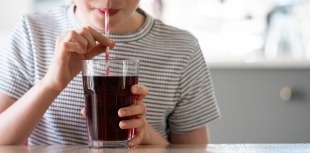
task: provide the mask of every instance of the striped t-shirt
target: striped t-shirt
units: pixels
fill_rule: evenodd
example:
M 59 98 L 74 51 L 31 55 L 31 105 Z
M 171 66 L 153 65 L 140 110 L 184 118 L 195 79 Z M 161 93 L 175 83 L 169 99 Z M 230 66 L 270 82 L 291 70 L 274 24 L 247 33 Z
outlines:
M 135 58 L 140 60 L 139 79 L 139 83 L 149 88 L 149 93 L 144 101 L 147 108 L 147 121 L 166 139 L 170 132 L 177 133 L 184 133 L 201 127 L 210 121 L 219 117 L 219 110 L 216 101 L 210 74 L 197 40 L 195 37 L 188 32 L 166 25 L 145 13 L 146 20 L 143 26 L 137 31 L 132 33 L 118 34 L 110 34 L 110 37 L 116 42 L 116 46 L 110 53 L 113 58 Z M 66 31 L 84 27 L 74 15 L 74 5 L 69 6 L 65 5 L 60 7 L 55 8 L 43 13 L 34 13 L 23 16 L 21 20 L 17 23 L 7 41 L 1 46 L 0 69 L 0 92 L 17 99 L 24 95 L 28 90 L 46 74 L 53 57 L 56 38 Z M 84 107 L 84 97 L 81 72 L 75 77 L 51 105 L 45 113 L 29 138 L 28 142 L 30 145 L 35 144 L 87 144 L 86 119 L 80 114 L 80 110 Z

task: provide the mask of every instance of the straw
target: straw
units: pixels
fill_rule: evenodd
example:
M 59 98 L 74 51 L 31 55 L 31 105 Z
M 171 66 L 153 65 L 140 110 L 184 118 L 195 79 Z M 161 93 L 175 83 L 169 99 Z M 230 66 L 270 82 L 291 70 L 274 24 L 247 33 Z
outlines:
M 110 0 L 108 0 L 107 5 L 107 6 L 104 12 L 105 12 L 105 30 L 104 28 L 105 32 L 105 35 L 108 39 L 110 34 L 109 19 L 109 14 Z M 107 55 L 109 56 L 109 47 L 107 47 L 106 54 Z
M 104 12 L 105 14 L 104 13 L 105 17 L 105 27 L 104 32 L 105 30 L 105 35 L 108 39 L 109 37 L 110 30 L 109 23 L 109 14 L 110 0 L 108 0 L 107 5 Z M 110 72 L 109 64 L 108 66 L 109 62 L 107 61 L 111 58 L 110 57 L 109 51 L 110 49 L 108 45 L 106 49 L 106 55 L 105 53 L 107 62 L 106 65 L 107 63 L 106 76 L 108 76 Z

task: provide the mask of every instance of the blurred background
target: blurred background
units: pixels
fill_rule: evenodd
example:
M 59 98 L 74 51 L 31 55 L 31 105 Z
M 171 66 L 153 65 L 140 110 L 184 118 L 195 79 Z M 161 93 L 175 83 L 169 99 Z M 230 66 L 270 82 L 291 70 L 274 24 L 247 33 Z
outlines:
M 189 31 L 198 38 L 204 55 L 211 70 L 218 102 L 222 112 L 222 118 L 210 123 L 211 143 L 310 143 L 310 137 L 310 110 L 310 11 L 310 0 L 141 0 L 141 7 L 150 14 L 166 23 Z M 64 0 L 12 0 L 8 1 L 0 1 L 0 44 L 5 40 L 14 24 L 22 14 L 38 11 L 42 11 L 64 4 Z

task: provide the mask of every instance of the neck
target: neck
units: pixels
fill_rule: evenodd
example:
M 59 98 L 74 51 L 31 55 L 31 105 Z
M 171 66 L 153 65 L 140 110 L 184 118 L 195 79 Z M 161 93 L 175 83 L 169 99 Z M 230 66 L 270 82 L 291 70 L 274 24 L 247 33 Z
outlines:
M 114 28 L 111 28 L 111 32 L 114 33 L 128 33 L 137 31 L 142 27 L 144 23 L 146 18 L 143 14 L 136 11 L 126 20 L 119 24 L 120 25 Z

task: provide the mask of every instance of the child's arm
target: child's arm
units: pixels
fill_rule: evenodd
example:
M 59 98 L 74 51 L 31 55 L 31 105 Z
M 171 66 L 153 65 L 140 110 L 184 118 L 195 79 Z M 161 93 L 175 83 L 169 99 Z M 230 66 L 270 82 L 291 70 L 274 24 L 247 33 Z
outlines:
M 173 144 L 208 144 L 209 142 L 208 131 L 206 126 L 200 128 L 186 133 L 180 134 L 176 134 L 172 133 L 170 137 L 170 142 Z
M 42 80 L 38 81 L 35 85 L 20 98 L 16 102 L 4 94 L 1 94 L 0 101 L 0 145 L 12 145 L 23 144 L 29 136 L 48 108 L 55 99 L 69 83 L 82 69 L 82 60 L 89 59 L 105 51 L 105 49 L 108 45 L 111 49 L 115 46 L 114 42 L 105 37 L 100 33 L 89 27 L 85 27 L 74 31 L 69 31 L 65 33 L 57 39 L 55 50 L 55 54 L 51 65 L 47 73 Z
M 56 91 L 49 87 L 48 83 L 43 79 L 34 86 L 23 96 L 18 100 L 15 103 L 14 100 L 8 96 L 4 94 L 0 94 L 0 126 L 0 145 L 17 145 L 24 144 L 34 128 L 41 118 L 46 110 L 58 95 L 61 91 Z

